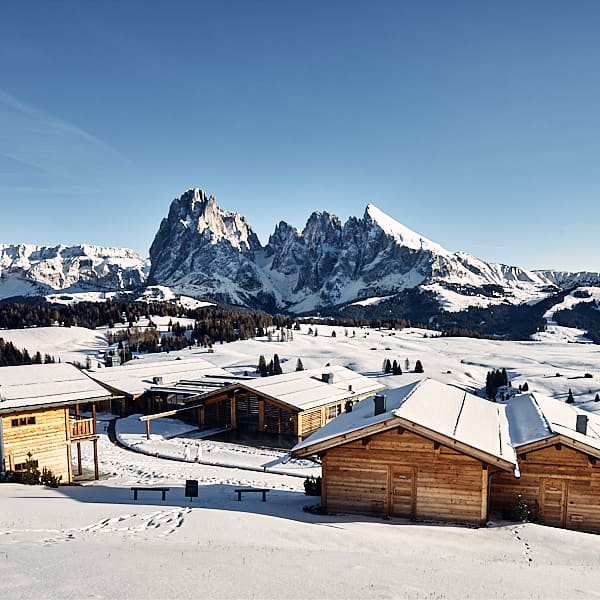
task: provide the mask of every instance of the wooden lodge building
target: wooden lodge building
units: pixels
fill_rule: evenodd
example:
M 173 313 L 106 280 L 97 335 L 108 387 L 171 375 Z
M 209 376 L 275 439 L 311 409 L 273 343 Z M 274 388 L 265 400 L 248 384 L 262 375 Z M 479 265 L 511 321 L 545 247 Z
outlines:
M 202 427 L 213 427 L 237 430 L 256 439 L 261 439 L 267 444 L 271 441 L 279 445 L 294 445 L 342 413 L 348 404 L 352 404 L 373 395 L 384 388 L 380 383 L 341 366 L 330 366 L 325 368 L 299 371 L 266 377 L 236 378 L 231 377 L 222 380 L 220 388 L 205 389 L 206 380 L 186 381 L 172 387 L 158 386 L 151 388 L 150 392 L 162 396 L 166 405 L 183 408 L 182 417 L 187 411 L 186 407 L 193 406 L 187 417 Z M 219 380 L 210 377 L 211 382 Z
M 0 475 L 10 471 L 16 472 L 23 471 L 30 452 L 40 471 L 44 467 L 51 470 L 55 476 L 62 476 L 62 483 L 73 482 L 72 448 L 74 444 L 77 454 L 77 472 L 81 475 L 81 443 L 88 442 L 93 444 L 95 468 L 95 479 L 99 478 L 95 413 L 96 402 L 104 401 L 111 396 L 106 390 L 72 365 L 60 364 L 31 365 L 0 368 Z M 79 417 L 79 406 L 83 404 L 91 407 L 92 418 Z
M 322 463 L 322 506 L 327 511 L 352 512 L 484 524 L 491 510 L 505 513 L 514 508 L 516 495 L 520 494 L 530 507 L 537 507 L 539 521 L 548 525 L 588 531 L 600 531 L 600 417 L 554 399 L 533 394 L 519 395 L 505 403 L 493 403 L 450 386 L 427 379 L 394 390 L 387 390 L 387 395 L 364 401 L 299 444 L 291 452 L 296 457 L 320 456 Z
M 499 472 L 512 474 L 516 466 L 516 455 L 510 443 L 508 423 L 504 407 L 484 400 L 461 390 L 429 379 L 424 379 L 362 402 L 295 447 L 292 452 L 293 456 L 302 457 L 318 454 L 322 461 L 322 505 L 325 510 L 399 516 L 408 518 L 444 520 L 478 524 L 485 523 L 488 514 L 490 477 Z
M 90 374 L 93 378 L 115 394 L 123 395 L 122 414 L 140 414 L 155 417 L 174 416 L 203 428 L 237 432 L 243 436 L 269 444 L 290 446 L 303 439 L 343 412 L 347 403 L 355 403 L 374 394 L 384 388 L 378 382 L 340 366 L 330 366 L 323 369 L 306 370 L 265 377 L 235 376 L 201 358 L 189 358 L 152 361 L 143 359 L 112 369 L 101 369 Z

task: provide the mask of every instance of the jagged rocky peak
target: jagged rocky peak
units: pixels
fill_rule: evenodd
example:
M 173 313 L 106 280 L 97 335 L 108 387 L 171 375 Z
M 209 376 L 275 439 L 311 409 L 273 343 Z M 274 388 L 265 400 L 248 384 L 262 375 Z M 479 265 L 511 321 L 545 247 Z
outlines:
M 307 246 L 312 247 L 322 244 L 333 244 L 337 242 L 341 235 L 343 227 L 338 217 L 326 211 L 323 212 L 315 211 L 310 216 L 302 232 L 302 236 Z
M 161 229 L 167 229 L 172 236 L 179 230 L 181 234 L 193 232 L 201 235 L 206 232 L 207 241 L 212 243 L 224 239 L 241 251 L 247 250 L 252 251 L 260 249 L 260 243 L 256 235 L 244 217 L 235 212 L 225 211 L 218 206 L 213 195 L 209 196 L 200 188 L 190 188 L 179 198 L 174 199 L 169 210 L 169 215 L 161 224 Z
M 265 256 L 269 257 L 280 253 L 287 250 L 291 245 L 297 242 L 301 239 L 301 232 L 296 228 L 291 226 L 284 221 L 280 221 L 276 226 L 274 232 L 270 235 L 268 243 L 265 249 Z

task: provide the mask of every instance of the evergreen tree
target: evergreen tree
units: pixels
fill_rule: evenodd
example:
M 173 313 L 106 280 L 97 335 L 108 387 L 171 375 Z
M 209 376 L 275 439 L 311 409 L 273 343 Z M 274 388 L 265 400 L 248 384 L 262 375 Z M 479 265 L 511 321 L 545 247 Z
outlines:
M 600 396 L 597 392 L 594 399 L 595 402 L 600 402 Z
M 526 381 L 522 386 L 522 388 L 521 388 L 523 392 L 527 392 L 529 389 L 528 383 Z
M 409 371 L 410 367 L 410 362 L 408 358 L 406 358 L 405 361 L 405 371 Z
M 415 363 L 414 373 L 423 373 L 424 371 L 424 370 L 423 366 L 420 360 L 417 360 Z
M 386 359 L 385 363 L 385 367 L 384 372 L 387 374 L 391 373 L 392 369 L 392 365 L 390 360 L 388 359 Z
M 275 353 L 273 359 L 273 374 L 275 375 L 282 374 L 282 367 L 281 369 L 279 358 L 277 353 Z
M 574 404 L 575 402 L 572 391 L 569 387 L 568 397 L 566 401 L 566 403 L 570 404 Z
M 303 371 L 304 369 L 303 363 L 302 362 L 300 358 L 298 358 L 297 361 L 296 367 L 296 371 Z
M 336 333 L 335 330 L 333 330 L 331 336 L 332 337 L 336 338 L 334 337 L 336 337 Z
M 259 372 L 262 377 L 266 377 L 268 373 L 267 370 L 267 364 L 264 355 L 260 355 L 257 368 L 257 372 L 258 374 Z

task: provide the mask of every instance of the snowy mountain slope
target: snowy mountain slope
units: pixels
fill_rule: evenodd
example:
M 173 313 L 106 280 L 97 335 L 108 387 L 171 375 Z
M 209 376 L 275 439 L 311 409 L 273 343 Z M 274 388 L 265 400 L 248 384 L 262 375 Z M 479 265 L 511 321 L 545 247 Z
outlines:
M 495 263 L 488 263 L 464 252 L 451 252 L 399 223 L 372 204 L 368 204 L 362 218 L 351 217 L 344 224 L 334 215 L 325 211 L 312 213 L 302 231 L 280 221 L 264 249 L 246 219 L 235 213 L 224 211 L 200 189 L 190 189 L 172 203 L 168 217 L 164 219 L 150 250 L 152 265 L 149 283 L 171 287 L 180 293 L 260 308 L 283 310 L 300 313 L 381 296 L 389 296 L 404 290 L 420 287 L 434 293 L 445 310 L 458 310 L 471 305 L 486 306 L 506 302 L 516 304 L 538 300 L 559 289 L 558 276 Z M 567 281 L 564 273 L 560 279 Z
M 0 244 L 0 299 L 17 295 L 44 295 L 59 291 L 119 291 L 141 286 L 145 282 L 147 271 L 147 265 L 140 255 L 130 249 L 101 247 L 89 245 L 47 247 L 28 244 L 12 245 Z

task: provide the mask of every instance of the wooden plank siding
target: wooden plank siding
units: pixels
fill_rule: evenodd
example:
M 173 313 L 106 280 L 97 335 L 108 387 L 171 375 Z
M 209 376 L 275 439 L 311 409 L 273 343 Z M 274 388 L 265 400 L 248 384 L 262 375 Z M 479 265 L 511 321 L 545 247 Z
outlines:
M 600 461 L 590 460 L 587 454 L 560 443 L 552 446 L 528 452 L 518 453 L 519 466 L 521 475 L 518 479 L 507 473 L 495 473 L 491 479 L 491 508 L 500 511 L 508 510 L 514 503 L 515 497 L 519 493 L 530 506 L 538 503 L 541 522 L 547 525 L 585 531 L 600 531 Z
M 331 512 L 347 512 L 390 515 L 420 519 L 446 520 L 480 524 L 487 520 L 488 471 L 485 463 L 408 431 L 400 433 L 395 429 L 335 447 L 325 451 L 322 464 L 323 472 L 323 488 L 322 501 L 324 509 Z
M 37 460 L 39 469 L 47 467 L 57 476 L 62 476 L 62 482 L 70 482 L 72 478 L 72 469 L 69 458 L 69 416 L 68 409 L 64 407 L 59 407 L 13 414 L 2 416 L 2 425 L 4 445 L 4 450 L 7 460 L 6 465 L 9 470 L 14 470 L 16 465 L 23 464 L 27 459 L 27 454 L 31 452 L 33 460 Z M 19 423 L 21 419 L 35 419 L 35 424 L 12 425 L 15 420 Z

